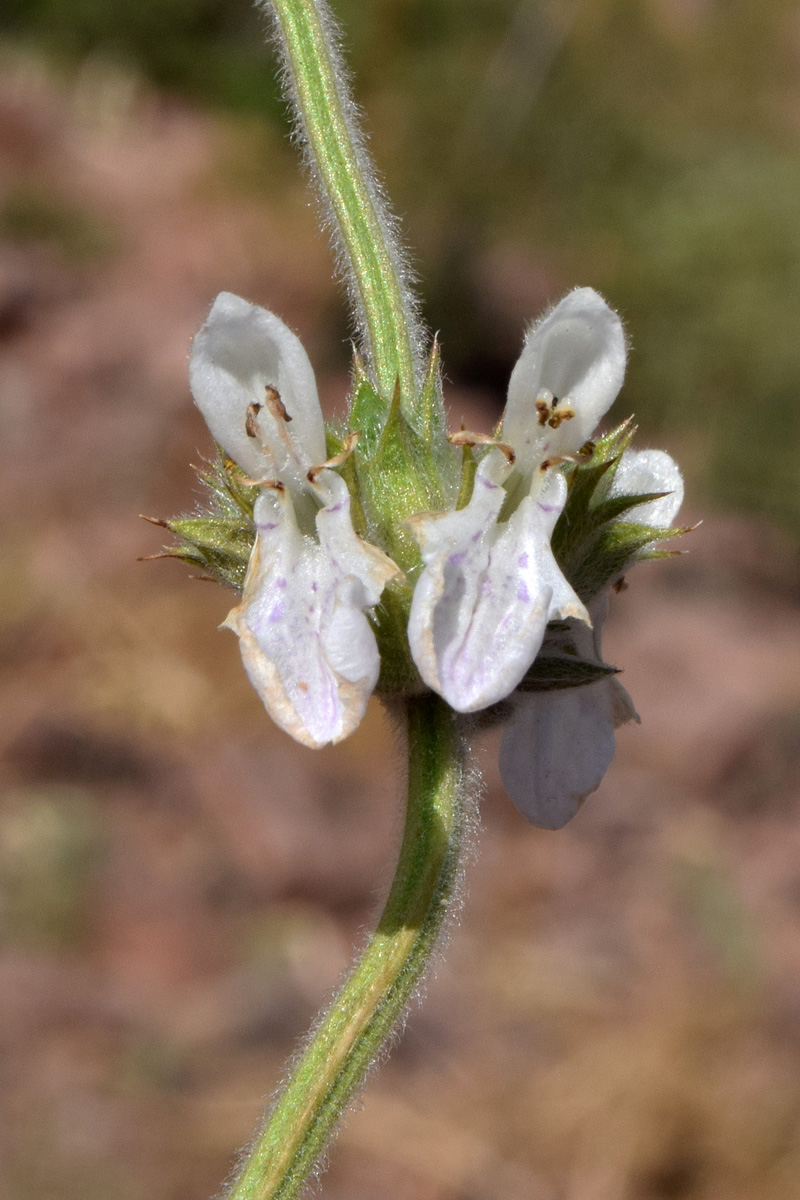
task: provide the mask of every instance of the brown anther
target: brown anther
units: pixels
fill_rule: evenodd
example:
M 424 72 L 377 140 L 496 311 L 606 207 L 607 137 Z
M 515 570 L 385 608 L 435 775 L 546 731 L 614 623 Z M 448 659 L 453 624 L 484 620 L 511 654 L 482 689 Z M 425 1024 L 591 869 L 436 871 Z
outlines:
M 276 419 L 280 419 L 285 422 L 289 422 L 293 419 L 288 413 L 282 401 L 279 393 L 275 387 L 271 385 L 265 385 L 265 397 L 266 405 L 270 412 Z
M 259 403 L 254 402 L 249 405 L 247 409 L 245 425 L 245 430 L 248 437 L 255 439 L 261 439 L 261 432 L 258 423 L 258 414 L 261 410 L 263 406 Z
M 561 423 L 572 419 L 575 415 L 574 411 L 569 405 L 565 405 L 557 409 L 555 408 L 545 424 L 554 429 L 558 429 Z
M 542 461 L 539 466 L 540 472 L 545 472 L 554 466 L 559 465 L 572 460 L 570 456 L 553 456 Z
M 468 446 L 487 445 L 500 450 L 506 458 L 510 466 L 516 462 L 516 453 L 509 444 L 502 442 L 491 436 L 481 433 L 463 430 L 448 435 L 448 441 L 455 446 Z
M 624 575 L 613 583 L 613 591 L 618 594 L 628 589 L 629 586 Z

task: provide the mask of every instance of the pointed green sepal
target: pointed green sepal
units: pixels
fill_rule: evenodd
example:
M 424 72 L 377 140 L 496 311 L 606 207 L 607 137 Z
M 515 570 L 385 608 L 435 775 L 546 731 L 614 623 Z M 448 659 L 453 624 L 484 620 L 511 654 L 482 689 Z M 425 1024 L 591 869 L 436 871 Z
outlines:
M 443 507 L 442 489 L 429 448 L 413 430 L 402 411 L 399 388 L 397 387 L 378 442 L 371 454 L 360 437 L 354 453 L 356 473 L 370 540 L 381 546 L 405 572 L 415 572 L 421 564 L 416 540 L 405 519 L 419 513 Z
M 202 467 L 195 468 L 198 478 L 210 494 L 210 504 L 209 511 L 222 516 L 234 516 L 242 514 L 252 519 L 254 505 L 259 491 L 258 486 L 249 484 L 238 466 L 218 447 L 218 457 L 216 461 L 207 463 Z
M 163 523 L 179 540 L 179 545 L 164 548 L 164 556 L 177 558 L 191 566 L 200 567 L 209 576 L 219 582 L 238 591 L 242 590 L 255 536 L 253 522 L 240 518 L 220 517 L 204 514 L 195 516 L 174 518 Z
M 660 554 L 655 544 L 681 535 L 688 531 L 680 527 L 667 529 L 629 522 L 620 521 L 611 524 L 600 530 L 586 550 L 581 561 L 575 564 L 572 574 L 567 577 L 580 598 L 586 603 L 623 574 L 636 562 Z
M 616 496 L 593 505 L 589 511 L 588 523 L 596 528 L 619 519 L 626 513 L 639 506 L 665 497 L 670 492 L 657 492 L 653 493 L 647 493 Z
M 518 686 L 519 690 L 524 692 L 558 690 L 587 685 L 617 674 L 619 669 L 609 665 L 564 655 L 554 656 L 540 656 L 534 662 Z
M 165 547 L 158 557 L 175 558 L 193 567 L 201 569 L 206 576 L 237 591 L 241 592 L 255 538 L 253 508 L 259 488 L 247 482 L 237 466 L 220 451 L 218 459 L 195 470 L 206 491 L 205 504 L 196 513 L 165 520 L 148 519 L 168 530 L 178 539 L 178 543 Z
M 446 442 L 447 425 L 441 381 L 440 364 L 440 351 L 438 338 L 434 338 L 425 378 L 421 389 L 410 406 L 409 419 L 422 439 L 432 446 Z
M 348 417 L 348 425 L 351 430 L 360 432 L 359 443 L 361 454 L 371 458 L 380 440 L 382 431 L 387 418 L 388 407 L 385 401 L 375 388 L 368 375 L 360 356 L 356 353 L 354 357 L 353 372 L 353 387 Z
M 568 493 L 566 504 L 554 530 L 551 543 L 555 557 L 564 574 L 583 601 L 587 603 L 635 562 L 659 554 L 655 544 L 679 535 L 686 530 L 650 526 L 624 518 L 639 506 L 660 498 L 665 493 L 650 493 L 613 496 L 609 494 L 619 463 L 636 430 L 629 418 L 620 426 L 586 448 L 586 456 L 567 468 Z

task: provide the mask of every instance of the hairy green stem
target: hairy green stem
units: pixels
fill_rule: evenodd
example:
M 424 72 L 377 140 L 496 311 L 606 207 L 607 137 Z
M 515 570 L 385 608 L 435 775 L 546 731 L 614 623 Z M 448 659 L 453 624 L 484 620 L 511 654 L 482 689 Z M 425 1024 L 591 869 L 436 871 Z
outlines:
M 454 893 L 464 822 L 464 742 L 457 716 L 437 696 L 430 695 L 408 701 L 408 794 L 405 829 L 396 872 L 386 905 L 372 940 L 311 1037 L 228 1196 L 230 1200 L 292 1200 L 299 1195 L 330 1140 L 345 1109 L 377 1055 L 390 1038 L 429 961 Z
M 381 393 L 390 400 L 399 379 L 402 399 L 411 401 L 416 386 L 417 358 L 413 304 L 403 277 L 402 264 L 378 190 L 369 159 L 354 121 L 354 106 L 346 90 L 343 71 L 329 34 L 331 22 L 323 0 L 270 0 L 276 15 L 297 110 L 312 159 L 340 234 L 349 268 L 348 275 L 365 328 L 368 352 Z

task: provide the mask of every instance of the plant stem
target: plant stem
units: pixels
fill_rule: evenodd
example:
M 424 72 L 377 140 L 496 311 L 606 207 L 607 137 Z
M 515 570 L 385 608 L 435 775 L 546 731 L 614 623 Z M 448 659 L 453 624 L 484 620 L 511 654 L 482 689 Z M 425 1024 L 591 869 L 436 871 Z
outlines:
M 330 1140 L 345 1109 L 373 1061 L 392 1034 L 429 961 L 455 890 L 464 822 L 464 742 L 456 715 L 435 695 L 408 700 L 408 794 L 405 830 L 394 880 L 376 932 L 327 1014 L 321 1019 L 227 1197 L 231 1200 L 292 1200 L 299 1195 Z
M 400 255 L 391 233 L 390 224 L 374 180 L 374 172 L 354 120 L 355 107 L 346 89 L 344 74 L 329 32 L 332 22 L 323 0 L 271 0 L 277 19 L 298 115 L 308 144 L 309 151 L 342 238 L 354 297 L 365 327 L 368 353 L 382 394 L 389 402 L 399 379 L 402 399 L 412 401 L 418 372 L 414 305 L 404 280 Z

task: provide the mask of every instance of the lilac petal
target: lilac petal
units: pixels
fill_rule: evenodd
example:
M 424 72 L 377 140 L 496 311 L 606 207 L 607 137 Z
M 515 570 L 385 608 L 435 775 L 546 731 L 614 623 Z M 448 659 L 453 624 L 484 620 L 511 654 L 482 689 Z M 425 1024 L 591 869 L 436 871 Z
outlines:
M 504 787 L 518 811 L 535 826 L 548 829 L 559 829 L 575 816 L 584 800 L 598 788 L 613 758 L 615 750 L 615 728 L 627 720 L 638 719 L 628 696 L 616 679 L 610 679 L 585 686 L 553 691 L 527 693 L 517 697 L 514 713 L 504 728 L 499 757 L 500 772 Z
M 302 744 L 314 748 L 343 739 L 359 725 L 378 677 L 380 664 L 376 640 L 364 611 L 377 603 L 386 581 L 398 572 L 396 566 L 376 549 L 361 542 L 352 529 L 349 494 L 343 480 L 329 471 L 323 473 L 329 504 L 317 514 L 318 542 L 299 531 L 287 490 L 262 490 L 254 508 L 257 536 L 241 604 L 230 613 L 225 624 L 237 633 L 246 670 L 273 720 Z
M 529 330 L 521 355 L 511 375 L 502 436 L 516 451 L 519 470 L 528 473 L 541 458 L 573 453 L 585 443 L 618 394 L 624 378 L 626 355 L 625 337 L 620 320 L 598 293 L 588 288 L 579 288 L 570 293 Z M 569 401 L 575 415 L 555 428 L 540 424 L 535 404 L 543 392 L 563 402 Z
M 504 728 L 499 761 L 502 781 L 517 810 L 537 827 L 559 829 L 574 816 L 585 798 L 599 787 L 616 751 L 614 731 L 627 722 L 640 720 L 627 690 L 614 677 L 570 689 L 517 694 L 513 714 Z M 608 610 L 608 594 L 604 591 L 593 600 L 589 608 L 592 629 L 581 622 L 571 622 L 569 637 L 581 658 L 602 662 L 600 642 Z
M 506 494 L 499 481 L 505 470 L 501 456 L 494 451 L 480 463 L 470 504 L 460 511 L 416 517 L 413 524 L 425 566 L 413 595 L 408 632 L 411 653 L 424 681 L 460 712 L 476 711 L 504 698 L 517 686 L 539 650 L 548 620 L 555 615 L 589 617 L 560 572 L 550 549 L 550 534 L 566 493 L 559 487 L 545 490 L 538 500 L 526 496 L 507 522 L 496 524 Z
M 632 509 L 625 515 L 624 519 L 665 529 L 672 525 L 683 501 L 684 487 L 681 471 L 669 454 L 660 450 L 647 449 L 640 451 L 626 450 L 616 471 L 610 492 L 611 496 L 633 495 L 661 492 L 668 493 L 658 499 L 640 505 Z
M 245 472 L 256 478 L 281 478 L 285 483 L 302 484 L 308 468 L 326 459 L 324 427 L 313 370 L 301 342 L 277 316 L 232 294 L 223 292 L 216 299 L 207 320 L 193 341 L 189 365 L 190 383 L 194 399 L 216 441 Z M 265 402 L 267 386 L 276 389 L 290 422 L 274 414 Z M 250 405 L 260 406 L 255 420 L 260 437 L 249 436 L 246 427 Z

